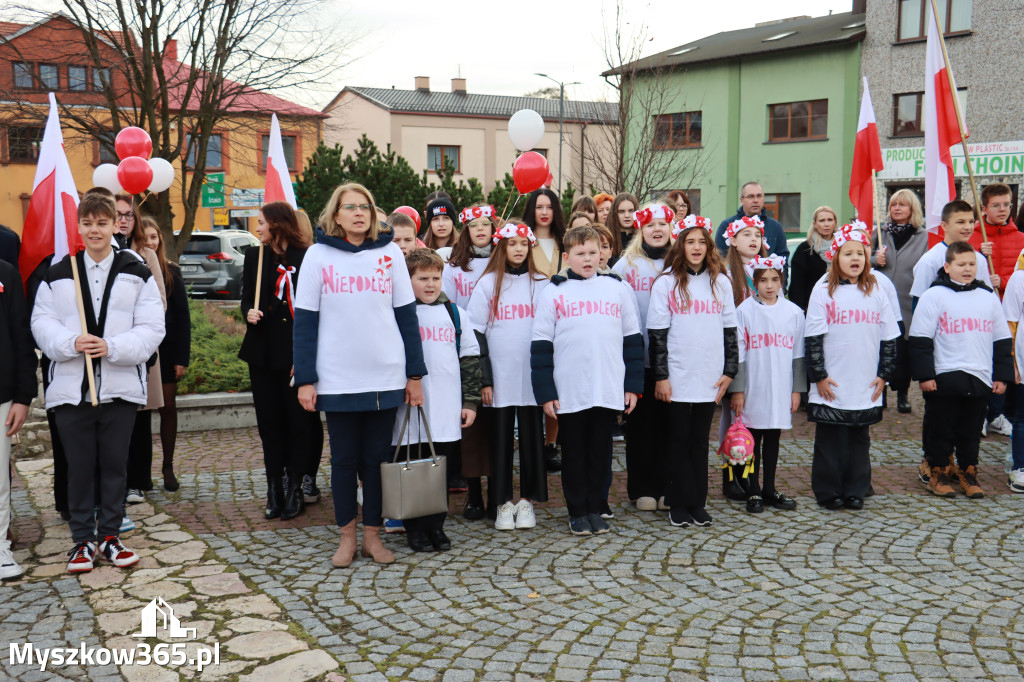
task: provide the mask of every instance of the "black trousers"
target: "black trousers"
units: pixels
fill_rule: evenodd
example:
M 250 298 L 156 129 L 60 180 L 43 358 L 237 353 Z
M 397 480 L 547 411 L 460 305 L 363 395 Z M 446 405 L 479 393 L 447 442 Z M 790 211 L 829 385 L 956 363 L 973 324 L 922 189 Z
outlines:
M 362 480 L 363 488 L 362 522 L 364 526 L 378 527 L 382 525 L 382 492 L 380 466 L 382 462 L 391 461 L 394 451 L 391 445 L 397 407 L 378 411 L 348 412 L 326 412 L 327 423 L 331 449 L 331 484 L 337 526 L 344 526 L 356 518 L 358 510 L 357 499 L 358 482 Z
M 631 501 L 642 497 L 651 497 L 657 499 L 665 494 L 667 441 L 668 403 L 655 399 L 654 392 L 655 383 L 653 373 L 649 368 L 645 370 L 643 395 L 627 418 L 625 426 L 626 436 L 627 496 Z
M 714 402 L 700 403 L 672 402 L 668 404 L 668 429 L 669 439 L 668 462 L 668 479 L 666 491 L 666 502 L 671 507 L 702 508 L 706 505 L 708 488 L 708 457 L 709 435 L 715 408 Z
M 291 378 L 289 369 L 272 369 L 250 366 L 249 370 L 252 387 L 253 400 L 259 432 L 263 447 L 265 467 L 269 475 L 281 475 L 286 468 L 291 482 L 300 483 L 303 475 L 309 472 L 310 453 L 315 450 L 315 435 L 318 431 L 322 449 L 322 428 L 318 412 L 306 412 L 298 401 L 296 388 L 289 386 Z
M 857 497 L 863 499 L 867 494 L 871 480 L 869 426 L 853 426 L 816 423 L 811 476 L 812 489 L 817 501 L 822 502 L 836 498 Z
M 962 468 L 977 465 L 980 441 L 980 430 L 986 415 L 989 403 L 989 395 L 973 396 L 937 395 L 933 392 L 926 392 L 922 434 L 922 444 L 929 466 L 947 467 L 950 455 L 956 452 L 958 465 Z
M 403 520 L 403 524 L 407 532 L 427 532 L 435 530 L 442 530 L 447 516 L 447 511 L 435 514 Z M 461 449 L 461 441 L 434 443 L 436 455 L 446 457 L 446 465 L 449 479 L 452 475 L 451 470 L 454 457 Z M 429 450 L 427 443 L 421 443 L 424 456 L 428 456 Z M 413 452 L 417 452 L 417 444 L 413 443 L 411 447 Z
M 53 486 L 55 510 L 59 512 L 68 511 L 67 493 L 68 489 L 68 466 L 66 456 L 56 418 L 53 410 L 47 410 L 46 414 L 50 433 L 54 464 L 54 471 Z
M 908 343 L 902 334 L 897 339 L 896 347 L 897 352 L 893 378 L 890 380 L 889 385 L 893 390 L 900 391 L 907 391 L 911 382 L 911 376 L 910 359 L 908 349 Z M 902 321 L 900 324 L 901 333 L 904 327 Z
M 748 478 L 747 489 L 749 495 L 762 495 L 762 491 L 766 494 L 775 493 L 775 478 L 779 456 L 781 429 L 757 429 L 749 428 L 754 440 L 754 449 L 755 453 L 753 474 Z M 763 485 L 759 483 L 759 475 L 763 471 Z
M 320 413 L 318 412 L 308 413 L 313 415 L 310 421 L 310 436 L 309 443 L 310 449 L 305 474 L 309 475 L 315 479 L 321 465 L 324 446 L 324 428 L 320 418 Z
M 608 490 L 607 486 L 610 469 L 608 456 L 612 435 L 612 429 L 617 412 L 608 408 L 594 407 L 579 412 L 558 414 L 559 439 L 562 449 L 561 480 L 570 518 L 602 513 L 607 503 Z
M 129 446 L 126 487 L 146 491 L 152 490 L 153 486 L 151 473 L 153 452 L 151 410 L 138 409 L 135 416 Z
M 68 483 L 66 494 L 71 519 L 69 523 L 73 542 L 94 541 L 119 534 L 125 493 L 129 442 L 138 405 L 121 401 L 116 401 L 95 407 L 90 405 L 60 406 L 54 409 L 55 420 L 63 442 L 73 444 L 67 451 Z M 99 508 L 97 518 L 93 517 L 94 506 Z
M 515 423 L 518 415 L 520 478 L 520 497 L 539 502 L 547 502 L 547 477 L 543 455 L 544 437 L 542 408 L 538 406 L 511 406 L 494 409 L 491 414 L 492 422 L 490 456 L 491 475 L 488 484 L 488 503 L 496 508 L 513 499 L 513 467 L 515 436 Z

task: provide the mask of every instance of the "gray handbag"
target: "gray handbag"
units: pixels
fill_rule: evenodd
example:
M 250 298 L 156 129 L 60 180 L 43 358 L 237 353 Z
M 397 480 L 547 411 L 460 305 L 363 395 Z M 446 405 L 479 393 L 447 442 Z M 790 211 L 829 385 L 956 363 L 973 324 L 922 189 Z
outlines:
M 393 461 L 381 463 L 381 474 L 383 505 L 383 517 L 404 520 L 444 512 L 448 509 L 447 492 L 446 457 L 436 455 L 428 424 L 421 405 L 417 407 L 421 435 L 425 431 L 430 452 L 430 458 L 422 459 L 422 443 L 418 443 L 416 460 L 411 458 L 412 443 L 405 444 L 406 454 L 404 462 L 399 460 L 412 409 L 406 410 Z

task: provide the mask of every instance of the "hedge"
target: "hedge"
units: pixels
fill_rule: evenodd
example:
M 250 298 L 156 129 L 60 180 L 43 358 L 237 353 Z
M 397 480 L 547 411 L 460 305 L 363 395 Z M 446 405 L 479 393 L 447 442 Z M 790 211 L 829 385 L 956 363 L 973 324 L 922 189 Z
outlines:
M 214 302 L 190 299 L 189 303 L 191 319 L 192 338 L 191 363 L 178 385 L 178 394 L 249 391 L 251 387 L 247 363 L 237 358 L 245 328 L 239 308 L 221 309 Z

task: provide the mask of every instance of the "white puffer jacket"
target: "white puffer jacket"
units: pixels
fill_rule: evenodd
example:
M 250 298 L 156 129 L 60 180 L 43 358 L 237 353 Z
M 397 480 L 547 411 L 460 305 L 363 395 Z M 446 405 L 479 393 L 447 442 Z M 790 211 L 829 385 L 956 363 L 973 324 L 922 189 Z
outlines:
M 156 351 L 165 334 L 164 313 L 156 282 L 149 270 L 135 254 L 115 252 L 103 301 L 104 306 L 99 323 L 95 323 L 87 291 L 84 297 L 88 330 L 83 331 L 80 325 L 70 259 L 66 257 L 50 268 L 46 280 L 40 284 L 32 311 L 31 326 L 37 345 L 52 362 L 49 369 L 48 385 L 45 396 L 47 409 L 62 405 L 77 405 L 88 399 L 85 378 L 84 355 L 75 349 L 75 339 L 83 333 L 92 333 L 103 338 L 108 345 L 108 355 L 93 361 L 96 378 L 97 399 L 102 402 L 120 399 L 144 406 L 147 400 L 146 362 Z M 79 272 L 85 272 L 83 251 L 79 256 Z

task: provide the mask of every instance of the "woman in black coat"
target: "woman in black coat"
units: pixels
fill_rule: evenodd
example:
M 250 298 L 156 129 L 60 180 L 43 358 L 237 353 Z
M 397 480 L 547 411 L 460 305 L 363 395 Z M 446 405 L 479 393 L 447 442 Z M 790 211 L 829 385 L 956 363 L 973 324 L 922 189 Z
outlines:
M 257 230 L 262 246 L 246 250 L 243 267 L 241 309 L 248 327 L 238 356 L 249 364 L 254 406 L 263 447 L 268 489 L 265 518 L 291 519 L 304 512 L 303 477 L 307 475 L 309 455 L 317 434 L 322 440 L 322 429 L 318 412 L 306 412 L 299 404 L 296 390 L 292 385 L 292 343 L 294 289 L 303 258 L 310 244 L 307 236 L 300 230 L 294 210 L 284 201 L 266 203 L 259 213 Z M 257 274 L 261 253 L 263 258 L 259 303 L 255 302 Z M 284 484 L 286 474 L 288 482 L 287 491 Z
M 827 271 L 828 265 L 825 255 L 829 250 L 833 236 L 838 227 L 837 215 L 834 210 L 827 206 L 821 206 L 814 211 L 811 226 L 808 231 L 807 240 L 798 246 L 790 261 L 790 283 L 788 291 L 789 300 L 796 304 L 806 313 L 808 304 L 813 287 Z

